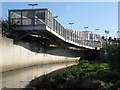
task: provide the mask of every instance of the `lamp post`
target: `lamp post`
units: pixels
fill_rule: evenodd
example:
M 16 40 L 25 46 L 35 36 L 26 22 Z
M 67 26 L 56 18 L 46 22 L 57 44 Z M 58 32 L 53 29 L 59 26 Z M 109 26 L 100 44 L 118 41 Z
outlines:
M 98 28 L 94 30 L 98 31 L 97 32 L 97 35 L 99 30 Z
M 86 29 L 86 32 L 89 27 L 85 26 L 87 27 L 83 27 Z
M 72 22 L 70 23 L 69 24 L 71 25 L 71 29 L 72 31 L 72 26 L 74 23 Z
M 97 31 L 97 34 L 95 39 L 99 40 L 99 35 L 98 34 L 99 28 L 94 29 Z
M 35 5 L 36 6 L 39 4 L 27 4 L 32 7 L 33 10 Z
M 89 31 L 86 29 L 90 28 L 87 26 L 83 27 L 87 30 L 85 31 Z M 87 40 L 85 42 L 87 41 L 88 43 L 89 35 L 88 33 L 87 36 Z
M 107 43 L 108 39 L 107 38 L 108 38 L 109 30 L 105 30 L 106 35 L 106 46 L 107 48 Z
M 32 13 L 31 12 L 28 16 L 31 14 L 32 14 L 33 17 L 33 19 L 31 19 L 31 25 L 34 25 L 35 23 L 35 18 L 34 20 L 35 15 L 32 9 Z M 35 5 L 36 6 L 39 4 L 27 4 L 32 7 L 33 10 Z
M 72 33 L 72 25 L 75 23 L 71 22 L 69 23 L 71 26 L 71 42 L 73 38 Z
M 54 16 L 53 18 L 58 18 L 58 16 Z

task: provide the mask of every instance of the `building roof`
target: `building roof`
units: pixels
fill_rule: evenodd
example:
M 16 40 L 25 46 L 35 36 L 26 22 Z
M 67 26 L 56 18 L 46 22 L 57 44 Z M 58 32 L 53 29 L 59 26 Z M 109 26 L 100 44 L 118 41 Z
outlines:
M 38 10 L 46 10 L 50 11 L 46 8 L 42 8 L 38 9 L 11 9 L 8 11 L 25 11 Z

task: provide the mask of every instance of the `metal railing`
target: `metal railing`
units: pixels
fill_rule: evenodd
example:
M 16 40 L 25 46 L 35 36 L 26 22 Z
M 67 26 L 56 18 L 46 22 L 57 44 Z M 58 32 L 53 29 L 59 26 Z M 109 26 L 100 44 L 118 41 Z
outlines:
M 65 39 L 65 41 L 66 41 L 70 42 L 74 44 L 75 43 L 79 45 L 80 46 L 86 46 L 94 48 L 99 47 L 101 47 L 101 42 L 99 41 L 91 40 L 87 40 L 85 36 L 86 35 L 81 35 L 83 34 L 85 34 L 79 31 L 72 30 L 68 29 L 65 29 L 56 19 L 52 18 L 50 22 L 48 21 L 46 25 L 50 28 L 51 28 L 51 30 L 55 32 Z M 93 37 L 94 39 L 94 36 Z

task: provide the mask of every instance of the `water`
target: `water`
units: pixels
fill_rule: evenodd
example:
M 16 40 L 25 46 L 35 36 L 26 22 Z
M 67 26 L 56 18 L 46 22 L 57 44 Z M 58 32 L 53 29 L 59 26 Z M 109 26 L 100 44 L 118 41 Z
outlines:
M 29 85 L 29 82 L 37 77 L 41 76 L 56 70 L 67 67 L 72 65 L 79 64 L 76 62 L 71 62 L 67 63 L 61 63 L 55 64 L 43 65 L 30 67 L 16 70 L 3 73 L 2 74 L 2 88 L 6 87 L 7 88 L 24 88 L 28 83 Z

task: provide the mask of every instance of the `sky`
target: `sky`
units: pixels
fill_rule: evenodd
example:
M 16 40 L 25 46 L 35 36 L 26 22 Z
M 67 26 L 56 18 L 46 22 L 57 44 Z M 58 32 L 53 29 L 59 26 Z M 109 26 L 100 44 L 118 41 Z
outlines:
M 97 28 L 99 28 L 99 29 L 98 33 L 102 36 L 105 36 L 105 30 L 109 30 L 110 31 L 108 36 L 113 37 L 113 38 L 116 37 L 116 33 L 118 29 L 118 2 L 33 2 L 31 3 L 36 3 L 39 5 L 33 8 L 36 8 L 34 9 L 43 8 L 47 8 L 52 12 L 52 16 L 58 16 L 58 18 L 55 18 L 66 28 L 71 28 L 69 24 L 71 22 L 75 23 L 74 24 L 72 27 L 72 29 L 79 31 L 85 31 L 84 27 L 87 26 L 88 28 L 89 26 L 88 31 L 92 31 L 92 32 L 96 33 L 98 32 L 94 30 Z M 31 9 L 31 7 L 27 5 L 32 2 L 2 2 L 2 17 L 3 19 L 7 19 L 8 17 L 8 9 Z

